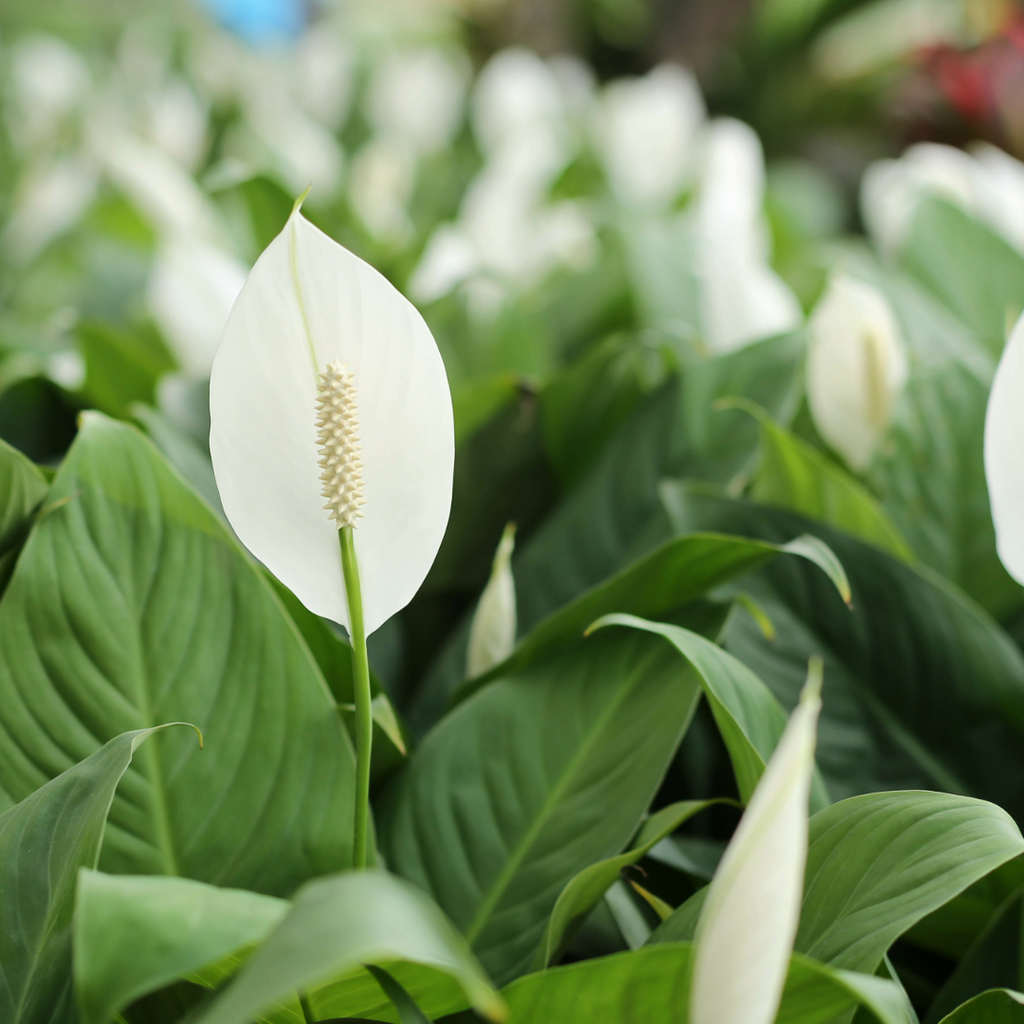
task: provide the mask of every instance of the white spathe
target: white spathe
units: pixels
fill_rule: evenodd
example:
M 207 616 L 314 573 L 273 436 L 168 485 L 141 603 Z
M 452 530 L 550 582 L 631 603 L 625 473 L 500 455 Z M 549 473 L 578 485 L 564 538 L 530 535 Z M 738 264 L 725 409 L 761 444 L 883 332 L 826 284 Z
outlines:
M 891 420 L 892 412 L 908 376 L 907 359 L 899 325 L 886 298 L 875 286 L 842 274 L 832 276 L 810 319 L 807 373 L 807 389 L 810 411 L 820 435 L 857 471 L 866 469 Z
M 984 463 L 999 556 L 1005 568 L 1020 583 L 1024 583 L 1024 459 L 1022 455 L 1022 440 L 1024 436 L 1024 316 L 1015 326 L 1005 347 L 997 368 L 987 407 L 984 442 Z
M 246 279 L 247 267 L 231 254 L 199 237 L 177 234 L 163 242 L 158 249 L 147 286 L 147 301 L 150 313 L 183 369 L 191 375 L 204 378 L 209 374 L 228 315 Z
M 691 169 L 695 137 L 706 115 L 703 97 L 692 73 L 676 65 L 663 63 L 643 77 L 613 81 L 603 91 L 594 116 L 595 145 L 600 156 L 613 194 L 624 206 L 655 210 L 663 209 L 677 199 Z
M 701 328 L 709 352 L 719 354 L 733 351 L 753 342 L 797 328 L 804 318 L 797 297 L 769 264 L 769 234 L 763 211 L 765 182 L 764 159 L 760 141 L 751 127 L 734 119 L 722 118 L 708 123 L 701 132 L 698 192 L 693 211 L 697 242 L 696 261 L 700 285 Z
M 808 845 L 808 800 L 813 772 L 817 720 L 820 710 L 820 677 L 811 676 L 711 882 L 696 932 L 690 1005 L 690 1024 L 772 1024 L 780 1002 L 799 920 Z
M 454 453 L 452 405 L 444 365 L 432 336 L 418 312 L 383 276 L 311 225 L 297 210 L 254 266 L 229 317 L 210 377 L 211 456 L 226 515 L 241 540 L 312 612 L 349 626 L 337 528 L 323 508 L 316 423 L 317 378 L 336 359 L 354 374 L 360 424 L 366 505 L 353 537 L 360 571 L 366 632 L 371 633 L 412 599 L 427 574 L 443 538 L 450 510 Z
M 515 525 L 510 523 L 505 529 L 496 551 L 490 576 L 478 603 L 471 625 L 467 653 L 466 672 L 468 679 L 482 674 L 507 658 L 514 647 L 517 622 L 516 593 L 511 563 L 514 546 Z

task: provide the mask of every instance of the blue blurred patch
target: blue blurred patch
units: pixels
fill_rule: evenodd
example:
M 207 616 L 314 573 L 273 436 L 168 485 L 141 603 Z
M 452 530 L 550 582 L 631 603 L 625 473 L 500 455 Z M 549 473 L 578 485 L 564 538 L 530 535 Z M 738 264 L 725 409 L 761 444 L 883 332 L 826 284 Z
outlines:
M 293 38 L 301 34 L 306 22 L 306 0 L 202 0 L 206 7 L 220 23 L 251 43 L 258 44 Z

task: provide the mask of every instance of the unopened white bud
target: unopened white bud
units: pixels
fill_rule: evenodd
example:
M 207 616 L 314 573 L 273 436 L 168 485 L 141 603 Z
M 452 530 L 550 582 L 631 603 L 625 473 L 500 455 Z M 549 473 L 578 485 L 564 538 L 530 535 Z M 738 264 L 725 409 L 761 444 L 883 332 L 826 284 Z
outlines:
M 511 652 L 514 645 L 517 622 L 515 587 L 510 562 L 514 547 L 515 524 L 510 523 L 506 528 L 496 551 L 489 580 L 480 599 L 471 625 L 467 656 L 467 677 L 471 678 L 481 674 L 503 661 Z
M 317 415 L 318 441 L 321 457 L 318 464 L 321 468 L 322 495 L 328 502 L 322 507 L 329 512 L 329 518 L 335 520 L 339 529 L 346 526 L 354 527 L 363 514 L 360 509 L 365 504 L 358 416 L 354 375 L 338 360 L 327 366 L 318 381 Z

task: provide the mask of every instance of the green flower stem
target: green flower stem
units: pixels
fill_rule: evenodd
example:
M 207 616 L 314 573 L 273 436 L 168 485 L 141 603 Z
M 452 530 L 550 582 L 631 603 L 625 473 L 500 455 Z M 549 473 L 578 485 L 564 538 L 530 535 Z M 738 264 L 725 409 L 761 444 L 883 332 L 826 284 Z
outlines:
M 349 612 L 353 670 L 353 683 L 356 729 L 356 781 L 353 861 L 355 869 L 366 868 L 367 851 L 372 730 L 372 699 L 359 576 L 352 527 L 343 527 L 339 532 L 343 571 Z

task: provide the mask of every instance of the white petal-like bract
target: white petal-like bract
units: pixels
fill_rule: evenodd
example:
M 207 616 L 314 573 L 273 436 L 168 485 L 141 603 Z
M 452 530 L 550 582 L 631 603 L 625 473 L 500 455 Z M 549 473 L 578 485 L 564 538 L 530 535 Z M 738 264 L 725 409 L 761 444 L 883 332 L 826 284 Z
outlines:
M 692 1024 L 769 1024 L 776 1018 L 799 920 L 808 843 L 808 801 L 813 772 L 817 720 L 820 710 L 820 669 L 812 669 L 808 684 L 763 774 L 710 885 L 696 933 L 689 1019 Z
M 490 577 L 478 603 L 471 625 L 467 654 L 466 675 L 470 678 L 480 675 L 501 662 L 510 654 L 514 645 L 517 623 L 516 594 L 510 559 L 514 549 L 515 524 L 509 524 L 504 531 L 496 552 Z
M 427 326 L 413 306 L 380 274 L 311 225 L 297 210 L 254 266 L 229 317 L 211 375 L 211 455 L 225 511 L 239 538 L 311 611 L 349 626 L 337 528 L 322 506 L 316 415 L 318 375 L 337 359 L 353 374 L 360 427 L 365 506 L 353 536 L 360 569 L 365 624 L 368 635 L 409 602 L 426 576 L 443 538 L 450 509 L 454 455 L 454 433 L 450 392 L 442 359 Z
M 984 441 L 984 461 L 998 554 L 1007 571 L 1020 583 L 1024 584 L 1024 451 L 1024 316 L 1017 323 L 1003 351 L 995 376 L 988 402 Z
M 820 435 L 856 470 L 865 470 L 889 425 L 896 402 L 907 379 L 908 367 L 899 325 L 886 298 L 871 284 L 839 274 L 832 277 L 809 322 L 810 336 L 807 371 L 807 389 L 810 411 Z

